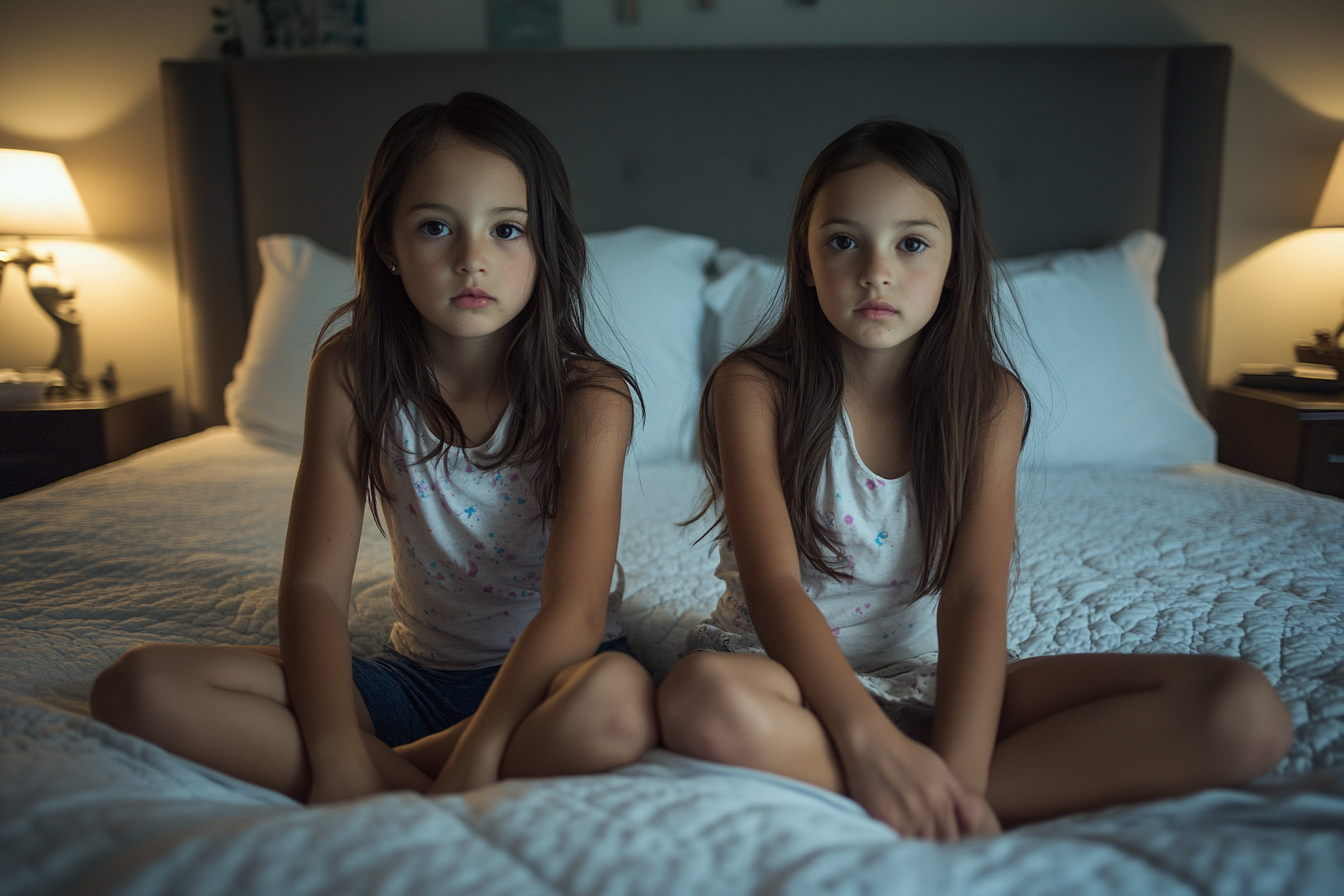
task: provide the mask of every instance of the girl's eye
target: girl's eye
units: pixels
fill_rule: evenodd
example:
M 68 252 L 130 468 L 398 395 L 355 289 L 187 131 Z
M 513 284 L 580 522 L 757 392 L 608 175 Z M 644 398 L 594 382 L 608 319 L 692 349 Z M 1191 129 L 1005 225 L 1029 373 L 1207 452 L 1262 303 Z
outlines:
M 433 237 L 439 237 L 447 235 L 451 232 L 447 225 L 440 221 L 435 220 L 427 221 L 420 225 L 419 230 L 428 236 Z
M 844 234 L 839 234 L 828 241 L 827 245 L 832 248 L 842 251 L 847 251 L 857 247 L 857 243 L 853 238 Z
M 499 239 L 512 240 L 519 238 L 523 235 L 522 229 L 518 225 L 511 223 L 501 223 L 494 228 L 492 235 Z
M 908 236 L 902 240 L 897 244 L 899 249 L 904 252 L 912 254 L 917 254 L 928 247 L 928 243 L 920 237 L 914 236 Z

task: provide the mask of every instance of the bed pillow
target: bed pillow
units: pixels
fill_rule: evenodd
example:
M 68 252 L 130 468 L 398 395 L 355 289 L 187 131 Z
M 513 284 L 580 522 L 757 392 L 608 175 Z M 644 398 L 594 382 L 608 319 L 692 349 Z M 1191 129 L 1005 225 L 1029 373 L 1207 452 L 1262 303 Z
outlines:
M 712 344 L 705 355 L 710 368 L 729 353 L 745 344 L 750 337 L 764 331 L 774 321 L 781 307 L 784 266 L 777 261 L 758 256 L 748 255 L 736 249 L 720 249 L 711 259 L 710 272 L 713 279 L 704 289 L 705 304 L 713 314 L 715 325 L 709 329 Z
M 693 411 L 703 381 L 698 368 L 706 265 L 718 243 L 708 238 L 646 226 L 587 237 L 592 264 L 592 295 L 589 334 L 599 352 L 633 371 L 646 401 L 647 424 L 635 434 L 635 456 L 650 461 L 691 458 Z M 296 449 L 301 443 L 307 370 L 318 331 L 330 311 L 354 295 L 354 263 L 301 235 L 270 235 L 257 240 L 264 276 L 253 312 L 245 351 L 224 394 L 228 420 L 253 438 Z
M 245 350 L 224 393 L 227 421 L 251 437 L 269 444 L 296 449 L 301 447 L 307 374 L 318 332 L 331 311 L 354 296 L 355 284 L 352 260 L 323 248 L 305 236 L 279 234 L 260 237 L 256 242 L 262 265 L 262 282 L 252 313 Z
M 1164 322 L 1156 303 L 1157 278 L 1166 242 L 1154 232 L 1137 231 L 1114 245 L 1095 250 L 1075 250 L 1004 261 L 1003 268 L 1020 304 L 1020 320 L 1007 302 L 1008 349 L 1033 399 L 1034 417 L 1023 463 L 1041 465 L 1115 464 L 1137 466 L 1172 466 L 1214 460 L 1214 431 L 1195 409 L 1168 346 Z M 762 319 L 778 312 L 774 300 L 784 276 L 781 264 L 725 248 L 714 255 L 711 269 L 717 276 L 705 289 L 705 301 L 717 319 L 718 328 L 706 353 L 712 363 L 743 343 Z
M 1030 345 L 1010 326 L 1008 336 L 1009 351 L 1033 400 L 1032 431 L 1024 451 L 1024 463 L 1040 465 L 1108 464 L 1134 466 L 1173 466 L 1214 460 L 1215 434 L 1193 405 L 1168 345 L 1164 322 L 1156 303 L 1157 277 L 1166 245 L 1161 236 L 1139 230 L 1114 245 L 1091 251 L 1068 251 L 1005 261 L 1003 270 L 1016 295 Z
M 644 226 L 587 236 L 591 262 L 591 312 L 588 327 L 589 339 L 602 355 L 632 371 L 641 389 L 647 414 L 643 428 L 635 430 L 634 457 L 642 462 L 692 459 L 695 411 L 703 381 L 700 366 L 701 335 L 705 312 L 703 293 L 706 283 L 706 267 L 718 244 L 711 238 Z

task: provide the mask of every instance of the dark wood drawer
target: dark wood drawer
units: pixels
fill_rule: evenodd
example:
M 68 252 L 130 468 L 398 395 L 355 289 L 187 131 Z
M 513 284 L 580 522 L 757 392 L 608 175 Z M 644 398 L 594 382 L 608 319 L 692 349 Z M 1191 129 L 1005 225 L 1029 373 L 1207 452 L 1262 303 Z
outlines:
M 1218 436 L 1218 460 L 1223 463 L 1320 493 L 1344 497 L 1344 400 L 1333 397 L 1235 387 L 1220 387 L 1212 391 L 1209 416 Z
M 160 389 L 92 399 L 63 401 L 58 400 L 22 405 L 0 406 L 0 497 L 7 497 L 121 458 L 174 437 L 170 389 Z
M 1299 466 L 1299 485 L 1310 490 L 1344 497 L 1344 412 L 1339 420 L 1310 420 L 1302 422 L 1301 450 Z

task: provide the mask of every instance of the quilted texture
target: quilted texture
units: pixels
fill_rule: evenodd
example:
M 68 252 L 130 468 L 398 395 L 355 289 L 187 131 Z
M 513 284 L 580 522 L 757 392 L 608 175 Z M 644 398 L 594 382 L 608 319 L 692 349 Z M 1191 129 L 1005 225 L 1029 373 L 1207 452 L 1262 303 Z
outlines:
M 1167 472 L 1054 471 L 1025 481 L 1009 640 L 1026 654 L 1089 650 L 1201 652 L 1243 656 L 1265 669 L 1293 711 L 1298 736 L 1278 775 L 1245 791 L 1211 791 L 1180 799 L 1071 817 L 953 846 L 901 841 L 848 800 L 773 776 L 700 763 L 658 751 L 612 775 L 503 783 L 461 798 L 395 794 L 314 810 L 185 761 L 86 717 L 91 679 L 125 648 L 145 640 L 272 644 L 276 638 L 274 597 L 295 458 L 220 427 L 0 504 L 0 877 L 7 893 L 669 893 L 947 892 L 1324 893 L 1344 875 L 1344 504 L 1213 467 Z M 629 470 L 621 554 L 627 573 L 626 624 L 637 652 L 659 675 L 672 665 L 685 630 L 704 616 L 717 596 L 709 544 L 693 544 L 700 527 L 677 528 L 699 487 L 697 470 L 685 464 Z M 385 594 L 391 571 L 387 545 L 369 523 L 356 573 L 351 625 L 357 651 L 376 650 L 391 622 Z

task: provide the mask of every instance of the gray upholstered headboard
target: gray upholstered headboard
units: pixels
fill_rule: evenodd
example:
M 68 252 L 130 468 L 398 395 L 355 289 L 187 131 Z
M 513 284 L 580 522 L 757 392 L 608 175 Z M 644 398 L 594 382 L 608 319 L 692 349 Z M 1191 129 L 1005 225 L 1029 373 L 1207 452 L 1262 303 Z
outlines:
M 224 423 L 222 391 L 242 350 L 260 272 L 253 241 L 270 232 L 304 233 L 333 250 L 350 253 L 363 175 L 383 132 L 404 110 L 469 89 L 493 93 L 533 119 L 556 144 L 570 173 L 580 223 L 590 232 L 644 223 L 708 235 L 748 251 L 780 256 L 791 202 L 806 166 L 820 148 L 850 125 L 873 115 L 892 115 L 944 131 L 962 144 L 979 181 L 992 238 L 1002 256 L 1103 244 L 1141 226 L 1155 229 L 1169 240 L 1159 293 L 1174 353 L 1197 404 L 1203 406 L 1229 49 L 1220 45 L 1170 48 L 799 48 L 528 52 L 321 56 L 163 63 L 162 72 L 192 427 Z

